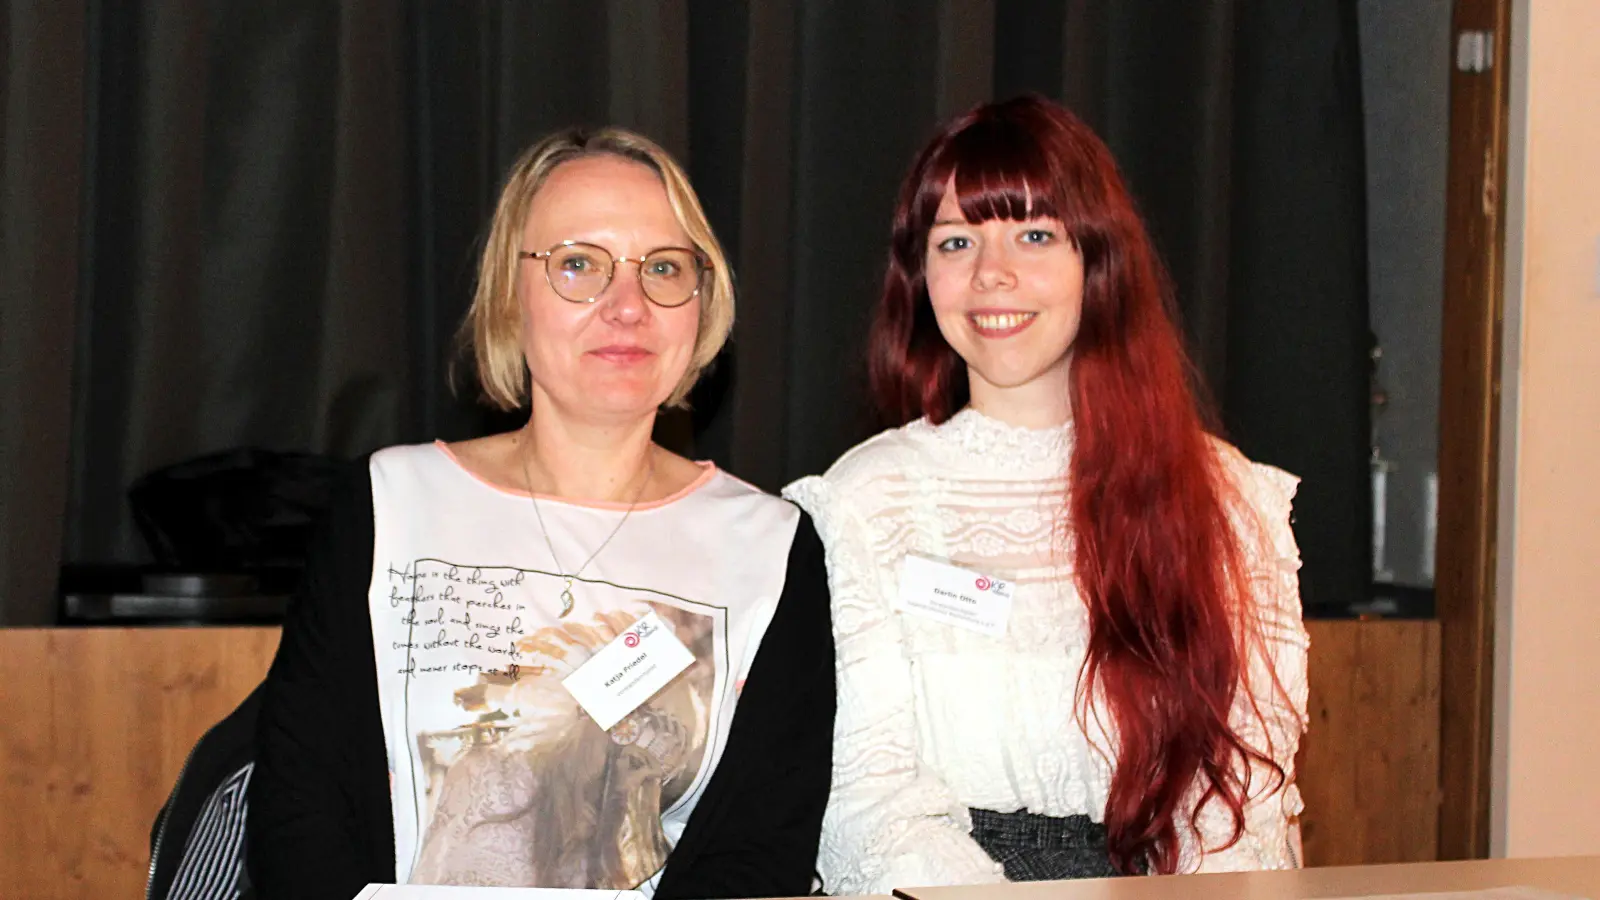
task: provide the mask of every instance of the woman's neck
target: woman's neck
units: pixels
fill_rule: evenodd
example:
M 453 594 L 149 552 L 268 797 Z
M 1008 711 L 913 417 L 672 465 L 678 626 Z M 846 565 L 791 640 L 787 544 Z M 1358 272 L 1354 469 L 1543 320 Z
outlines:
M 1009 425 L 1034 429 L 1055 428 L 1071 422 L 1073 417 L 1070 386 L 1066 378 L 1049 377 L 1051 373 L 1046 373 L 1025 384 L 1008 387 L 1000 387 L 988 382 L 976 370 L 969 368 L 969 406 L 983 415 Z
M 585 502 L 631 502 L 637 499 L 650 499 L 657 450 L 651 439 L 654 423 L 653 414 L 630 423 L 604 424 L 576 422 L 547 405 L 535 402 L 528 423 L 513 435 L 512 447 L 529 492 Z

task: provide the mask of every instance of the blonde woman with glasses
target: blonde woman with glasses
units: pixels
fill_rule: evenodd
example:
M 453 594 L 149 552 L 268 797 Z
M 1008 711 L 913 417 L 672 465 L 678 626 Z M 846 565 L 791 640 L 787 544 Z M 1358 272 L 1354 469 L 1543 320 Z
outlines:
M 652 443 L 657 410 L 680 404 L 727 337 L 734 314 L 730 269 L 683 171 L 661 148 L 634 133 L 609 129 L 558 133 L 531 148 L 512 168 L 492 222 L 465 328 L 484 398 L 500 410 L 528 409 L 524 428 L 475 440 L 388 448 L 373 454 L 327 516 L 265 687 L 249 813 L 249 868 L 260 898 L 349 898 L 368 883 L 422 883 L 636 890 L 659 897 L 752 897 L 808 893 L 828 789 L 835 699 L 826 576 L 818 534 L 798 507 Z

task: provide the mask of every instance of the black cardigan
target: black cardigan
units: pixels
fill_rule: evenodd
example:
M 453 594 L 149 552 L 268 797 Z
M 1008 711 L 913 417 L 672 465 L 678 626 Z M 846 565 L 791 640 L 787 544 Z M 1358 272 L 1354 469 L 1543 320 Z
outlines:
M 367 601 L 373 562 L 374 530 L 370 471 L 364 459 L 337 496 L 311 545 L 304 585 L 288 610 L 277 655 L 264 685 L 257 740 L 257 764 L 249 789 L 247 851 L 250 876 L 260 900 L 349 900 L 366 884 L 394 881 L 395 855 L 388 770 Z M 795 896 L 810 893 L 822 818 L 830 786 L 835 690 L 833 641 L 822 546 L 810 519 L 802 515 L 790 552 L 783 594 L 742 690 L 723 754 L 670 857 L 654 896 L 697 898 Z

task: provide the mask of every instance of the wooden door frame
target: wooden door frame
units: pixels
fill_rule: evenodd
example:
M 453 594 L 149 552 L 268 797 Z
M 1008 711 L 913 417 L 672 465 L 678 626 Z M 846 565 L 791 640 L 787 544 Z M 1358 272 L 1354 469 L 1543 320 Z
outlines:
M 1487 858 L 1489 852 L 1494 638 L 1500 431 L 1499 421 L 1504 297 L 1505 191 L 1509 98 L 1511 0 L 1453 0 L 1453 42 L 1466 32 L 1488 32 L 1493 55 L 1486 72 L 1463 72 L 1452 58 L 1444 294 L 1442 308 L 1436 606 L 1442 630 L 1439 859 Z

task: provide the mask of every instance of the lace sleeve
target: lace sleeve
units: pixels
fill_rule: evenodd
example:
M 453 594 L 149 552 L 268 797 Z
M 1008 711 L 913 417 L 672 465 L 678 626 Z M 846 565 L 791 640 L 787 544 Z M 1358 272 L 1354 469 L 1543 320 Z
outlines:
M 824 821 L 818 864 L 825 890 L 833 894 L 886 894 L 896 887 L 1004 882 L 1002 871 L 970 836 L 968 811 L 937 776 L 919 766 L 912 679 L 899 621 L 891 612 L 883 587 L 884 573 L 872 554 L 867 526 L 826 479 L 813 477 L 792 484 L 783 493 L 813 516 L 825 548 L 833 612 L 838 672 L 838 695 L 832 789 Z
M 1184 871 L 1241 871 L 1301 867 L 1297 818 L 1304 807 L 1295 780 L 1295 759 L 1307 722 L 1307 668 L 1309 640 L 1303 624 L 1299 588 L 1300 556 L 1289 519 L 1298 479 L 1278 469 L 1246 463 L 1251 471 L 1242 474 L 1242 498 L 1260 527 L 1240 530 L 1261 535 L 1259 540 L 1245 540 L 1246 554 L 1254 587 L 1253 607 L 1257 615 L 1259 640 L 1248 642 L 1246 688 L 1235 703 L 1232 720 L 1237 733 L 1247 744 L 1268 754 L 1285 773 L 1281 787 L 1275 770 L 1262 762 L 1251 762 L 1243 834 L 1231 848 L 1215 850 L 1232 835 L 1232 818 L 1220 803 L 1208 803 L 1198 820 L 1198 844 L 1185 847 Z

